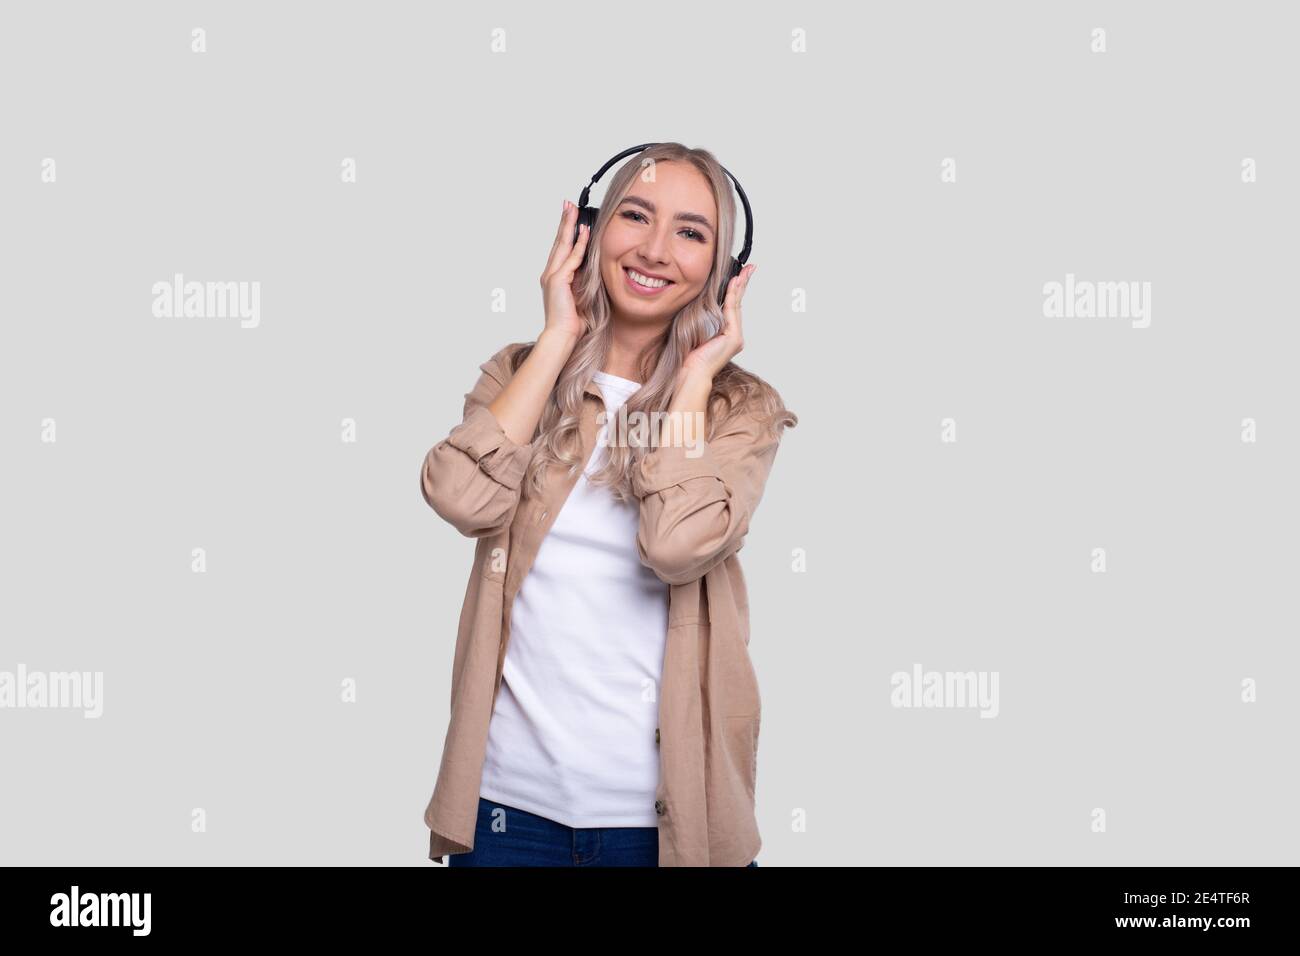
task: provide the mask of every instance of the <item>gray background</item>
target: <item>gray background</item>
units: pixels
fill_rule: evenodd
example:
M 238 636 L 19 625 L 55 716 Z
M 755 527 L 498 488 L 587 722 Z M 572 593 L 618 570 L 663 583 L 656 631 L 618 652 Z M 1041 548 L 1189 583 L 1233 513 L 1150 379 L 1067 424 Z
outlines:
M 474 548 L 423 503 L 416 479 L 425 452 L 455 425 L 481 360 L 541 330 L 540 276 L 564 199 L 622 147 L 665 138 L 710 148 L 742 181 L 756 209 L 755 278 L 745 299 L 743 364 L 776 386 L 802 421 L 789 431 L 741 557 L 752 592 L 752 652 L 764 698 L 758 797 L 762 866 L 864 864 L 1296 864 L 1297 402 L 1295 14 L 1285 4 L 661 4 L 643 10 L 598 4 L 6 3 L 0 16 L 0 256 L 3 284 L 0 669 L 103 671 L 104 717 L 57 710 L 0 711 L 0 859 L 9 864 L 287 863 L 429 865 L 423 814 L 439 764 L 457 619 Z M 1001 714 L 891 708 L 889 676 L 917 662 L 927 669 L 999 671 Z M 1044 318 L 1042 285 L 1066 276 L 1152 282 L 1152 322 Z M 262 323 L 152 317 L 152 284 L 172 277 L 262 282 Z M 207 548 L 208 573 L 190 573 L 191 548 Z M 1106 547 L 1108 573 L 1090 573 L 1091 548 Z M 957 419 L 958 443 L 939 443 L 942 418 Z M 343 157 L 357 158 L 358 183 L 339 182 Z M 208 30 L 208 53 L 189 52 L 193 27 Z M 1259 421 L 1258 444 L 1239 441 L 1244 417 Z M 358 420 L 358 443 L 339 441 L 342 418 Z M 58 184 L 39 182 L 44 157 L 58 161 Z M 1241 679 L 1258 681 L 1258 703 L 1240 702 Z M 957 160 L 957 183 L 939 182 L 943 157 Z M 57 444 L 39 441 L 43 418 L 57 419 Z M 492 29 L 505 29 L 508 53 L 489 53 Z M 1240 182 L 1245 156 L 1257 159 L 1259 182 Z M 190 832 L 192 808 L 208 812 L 207 833 Z M 358 681 L 358 703 L 339 702 L 345 678 Z M 1107 833 L 1090 832 L 1092 808 L 1106 809 Z M 1101 26 L 1109 52 L 1090 53 L 1091 29 Z M 807 53 L 791 53 L 793 29 L 807 30 Z M 494 288 L 506 289 L 507 312 L 490 311 Z

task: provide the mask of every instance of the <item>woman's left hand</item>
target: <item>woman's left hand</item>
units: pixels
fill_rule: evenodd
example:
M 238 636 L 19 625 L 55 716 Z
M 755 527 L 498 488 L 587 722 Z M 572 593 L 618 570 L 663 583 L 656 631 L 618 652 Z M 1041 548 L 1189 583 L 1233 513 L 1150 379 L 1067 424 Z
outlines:
M 720 333 L 691 351 L 683 362 L 682 375 L 695 373 L 713 378 L 743 347 L 740 303 L 756 266 L 748 263 L 738 275 L 730 280 L 723 306 L 724 327 Z

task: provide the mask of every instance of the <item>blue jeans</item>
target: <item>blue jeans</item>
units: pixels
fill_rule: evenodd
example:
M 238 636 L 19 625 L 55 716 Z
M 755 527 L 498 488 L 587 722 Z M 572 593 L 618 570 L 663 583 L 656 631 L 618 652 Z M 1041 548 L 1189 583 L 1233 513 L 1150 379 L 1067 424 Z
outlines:
M 448 866 L 497 867 L 593 866 L 602 867 L 617 866 L 658 867 L 658 827 L 614 827 L 572 828 L 557 821 L 480 797 L 473 851 L 448 855 Z M 493 830 L 494 817 L 505 829 Z M 758 867 L 756 859 L 748 867 Z

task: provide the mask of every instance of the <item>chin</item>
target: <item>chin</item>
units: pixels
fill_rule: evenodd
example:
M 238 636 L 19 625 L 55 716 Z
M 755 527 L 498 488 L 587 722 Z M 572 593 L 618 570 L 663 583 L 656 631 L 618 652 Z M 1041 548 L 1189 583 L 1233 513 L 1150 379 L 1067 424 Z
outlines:
M 660 308 L 653 309 L 626 307 L 621 310 L 624 315 L 632 319 L 653 323 L 669 319 L 676 313 L 677 309 L 673 308 L 664 309 Z

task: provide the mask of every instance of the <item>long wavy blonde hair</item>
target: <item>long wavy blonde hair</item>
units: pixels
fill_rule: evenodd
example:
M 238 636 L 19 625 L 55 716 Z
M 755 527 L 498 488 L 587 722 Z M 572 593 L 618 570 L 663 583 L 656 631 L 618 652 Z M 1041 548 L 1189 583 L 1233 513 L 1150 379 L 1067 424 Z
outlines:
M 736 209 L 730 179 L 710 151 L 670 142 L 654 145 L 629 158 L 610 181 L 589 238 L 585 264 L 574 274 L 573 285 L 575 303 L 587 326 L 558 377 L 541 416 L 534 440 L 535 451 L 524 480 L 540 493 L 547 465 L 558 463 L 565 465 L 571 477 L 583 465 L 579 427 L 585 388 L 604 365 L 612 340 L 611 301 L 602 281 L 600 247 L 603 231 L 645 162 L 678 161 L 693 164 L 710 184 L 718 212 L 718 238 L 712 270 L 699 295 L 680 309 L 661 336 L 640 357 L 640 389 L 627 399 L 627 413 L 644 412 L 652 422 L 651 412 L 666 411 L 672 399 L 679 371 L 686 356 L 724 327 L 719 297 L 726 283 L 736 220 Z M 706 441 L 710 440 L 725 421 L 742 412 L 763 420 L 774 437 L 799 422 L 773 387 L 731 361 L 715 375 L 708 405 Z M 654 447 L 621 441 L 609 444 L 606 464 L 587 478 L 590 483 L 609 487 L 619 502 L 635 502 L 629 474 Z M 524 344 L 509 357 L 516 372 L 536 342 Z

